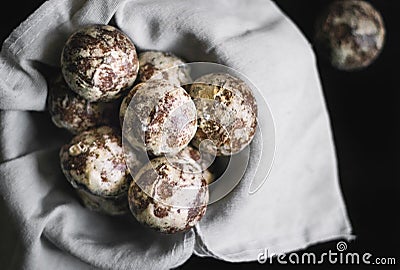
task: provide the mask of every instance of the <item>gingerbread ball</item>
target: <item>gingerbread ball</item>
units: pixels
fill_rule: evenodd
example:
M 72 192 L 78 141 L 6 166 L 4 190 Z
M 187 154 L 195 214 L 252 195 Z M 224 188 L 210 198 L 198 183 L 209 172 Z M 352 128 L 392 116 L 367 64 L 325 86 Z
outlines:
M 139 78 L 142 83 L 151 79 L 163 79 L 168 81 L 179 86 L 187 84 L 191 82 L 190 74 L 188 66 L 186 66 L 184 61 L 180 58 L 171 53 L 166 52 L 154 51 L 148 51 L 139 54 Z
M 377 58 L 383 48 L 385 36 L 385 27 L 380 13 L 367 2 L 363 1 L 348 0 L 346 1 L 335 1 L 325 10 L 318 20 L 316 27 L 316 43 L 318 51 L 324 56 L 328 58 L 333 66 L 339 69 L 348 71 L 360 69 L 368 66 Z
M 102 126 L 81 133 L 73 138 L 71 142 L 63 146 L 60 151 L 60 158 L 62 170 L 67 179 L 78 192 L 86 206 L 93 210 L 115 215 L 127 212 L 127 192 L 131 179 L 124 157 L 121 138 L 116 130 L 107 126 Z M 141 167 L 142 164 L 138 161 L 137 166 Z
M 53 123 L 60 128 L 64 128 L 74 134 L 76 134 L 94 127 L 102 125 L 109 125 L 116 122 L 116 118 L 118 114 L 117 111 L 118 106 L 114 103 L 110 103 L 89 102 L 71 90 L 70 89 L 61 75 L 49 84 L 48 103 L 48 108 L 52 118 Z
M 81 29 L 72 34 L 67 41 L 62 51 L 61 62 L 62 71 L 65 79 L 70 88 L 88 101 L 109 101 L 118 98 L 124 90 L 131 88 L 137 76 L 139 65 L 136 50 L 134 44 L 125 34 L 114 27 L 107 25 L 93 25 Z
M 158 231 L 166 233 L 174 233 L 188 230 L 196 224 L 202 217 L 205 213 L 209 197 L 207 184 L 201 172 L 199 174 L 200 167 L 197 163 L 183 161 L 176 159 L 173 163 L 165 157 L 160 157 L 152 160 L 142 168 L 131 183 L 128 194 L 129 206 L 132 213 L 139 222 L 148 226 Z
M 202 143 L 205 150 L 208 152 L 226 156 L 238 153 L 251 142 L 255 134 L 257 123 L 257 107 L 255 99 L 249 86 L 242 80 L 226 73 L 211 73 L 198 78 L 191 86 L 189 93 L 195 103 L 197 109 L 198 129 L 192 142 L 198 149 Z
M 197 126 L 195 105 L 186 91 L 182 88 L 168 81 L 155 79 L 136 85 L 129 93 L 122 102 L 120 110 L 120 119 L 123 126 L 123 135 L 132 146 L 143 149 L 153 155 L 158 156 L 164 154 L 173 154 L 178 152 L 188 145 L 195 133 Z

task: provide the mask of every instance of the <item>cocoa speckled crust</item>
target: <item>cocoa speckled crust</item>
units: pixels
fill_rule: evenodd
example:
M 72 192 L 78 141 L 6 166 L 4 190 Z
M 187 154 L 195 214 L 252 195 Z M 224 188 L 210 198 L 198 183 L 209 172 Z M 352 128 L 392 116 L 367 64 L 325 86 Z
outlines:
M 356 70 L 368 66 L 377 58 L 383 47 L 385 36 L 385 27 L 381 15 L 368 2 L 349 0 L 347 1 L 336 1 L 331 4 L 318 20 L 316 28 L 316 42 L 319 50 L 328 57 L 333 66 L 342 70 Z
M 57 79 L 49 84 L 48 105 L 49 113 L 51 114 L 53 123 L 60 128 L 64 128 L 74 134 L 76 134 L 99 125 L 110 125 L 115 120 L 117 113 L 117 104 L 111 103 L 105 103 L 89 102 L 70 90 L 68 86 L 61 75 L 56 78 Z
M 194 162 L 195 162 L 200 165 L 201 171 L 203 175 L 203 177 L 206 181 L 208 185 L 209 184 L 215 180 L 215 178 L 213 174 L 208 169 L 211 165 L 213 161 L 210 156 L 209 156 L 205 153 L 203 153 L 203 157 L 201 154 L 198 150 L 193 147 L 190 146 L 190 145 L 186 147 L 173 157 L 167 157 L 170 158 L 175 158 L 183 161 Z
M 94 25 L 79 30 L 71 35 L 67 41 L 62 52 L 61 61 L 62 72 L 66 81 L 73 91 L 89 101 L 109 101 L 118 98 L 122 91 L 129 89 L 133 84 L 137 76 L 139 64 L 135 47 L 131 40 L 123 33 L 114 27 L 106 25 Z
M 139 54 L 139 78 L 142 83 L 151 79 L 163 79 L 168 81 L 179 86 L 187 84 L 191 82 L 191 80 L 188 67 L 184 65 L 185 63 L 183 60 L 176 56 L 171 53 L 166 52 L 152 51 L 147 51 Z
M 168 233 L 174 233 L 188 230 L 196 224 L 202 217 L 205 213 L 209 197 L 207 184 L 201 173 L 197 173 L 200 169 L 198 163 L 177 160 L 172 164 L 164 157 L 160 157 L 152 160 L 141 169 L 132 182 L 129 189 L 128 196 L 129 206 L 132 213 L 139 222 L 161 232 Z
M 143 149 L 156 156 L 164 154 L 177 153 L 189 144 L 195 133 L 197 128 L 196 113 L 196 109 L 194 104 L 190 97 L 184 89 L 167 81 L 153 79 L 135 86 L 122 102 L 120 110 L 120 119 L 123 124 L 123 134 L 128 141 L 135 147 Z
M 197 109 L 198 127 L 196 134 L 192 142 L 194 146 L 199 147 L 203 140 L 210 140 L 214 144 L 207 144 L 205 150 L 211 153 L 216 152 L 217 155 L 231 155 L 239 152 L 252 141 L 255 134 L 257 123 L 257 107 L 255 99 L 250 88 L 243 81 L 228 74 L 222 73 L 211 73 L 203 76 L 196 80 L 192 85 L 189 92 L 195 103 Z
M 85 190 L 92 194 L 106 198 L 115 198 L 120 196 L 127 192 L 131 178 L 125 162 L 121 141 L 121 137 L 118 135 L 117 131 L 110 127 L 104 126 L 86 131 L 74 137 L 70 143 L 63 146 L 60 151 L 61 168 L 67 179 L 75 188 Z

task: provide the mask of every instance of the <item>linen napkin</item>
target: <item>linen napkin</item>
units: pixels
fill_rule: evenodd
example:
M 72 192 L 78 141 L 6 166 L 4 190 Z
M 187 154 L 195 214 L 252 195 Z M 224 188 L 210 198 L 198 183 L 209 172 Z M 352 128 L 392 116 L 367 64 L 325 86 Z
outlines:
M 51 0 L 46 2 L 13 32 L 3 44 L 0 57 L 0 177 L 0 211 L 2 218 L 0 230 L 0 265 L 2 269 L 169 269 L 181 265 L 194 253 L 200 256 L 209 256 L 228 261 L 253 261 L 265 248 L 274 253 L 294 251 L 318 242 L 340 238 L 352 239 L 351 229 L 338 182 L 334 148 L 327 111 L 325 106 L 312 49 L 295 25 L 270 0 L 219 0 L 215 1 L 177 0 Z M 245 74 L 258 88 L 270 106 L 275 122 L 276 151 L 274 164 L 266 183 L 254 194 L 249 194 L 248 188 L 257 169 L 262 138 L 259 133 L 250 146 L 251 156 L 249 165 L 241 182 L 228 196 L 210 205 L 203 220 L 191 231 L 174 235 L 162 235 L 141 226 L 129 215 L 116 218 L 95 213 L 83 208 L 59 169 L 58 148 L 72 137 L 66 132 L 54 127 L 46 110 L 47 83 L 42 69 L 43 65 L 58 67 L 63 43 L 73 31 L 82 26 L 95 23 L 106 24 L 111 22 L 128 34 L 139 50 L 157 50 L 170 51 L 190 61 L 209 61 L 227 65 Z

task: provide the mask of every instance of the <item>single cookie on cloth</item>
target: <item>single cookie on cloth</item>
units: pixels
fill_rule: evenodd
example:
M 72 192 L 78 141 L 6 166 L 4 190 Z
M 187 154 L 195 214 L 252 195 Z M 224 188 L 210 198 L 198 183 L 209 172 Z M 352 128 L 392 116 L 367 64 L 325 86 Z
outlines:
M 384 43 L 385 35 L 385 27 L 380 13 L 367 2 L 361 1 L 347 0 L 349 1 L 334 1 L 322 14 L 317 21 L 316 30 L 316 42 L 317 48 L 324 56 L 328 58 L 333 66 L 341 70 L 354 70 L 363 68 L 371 64 L 377 58 L 381 51 Z
M 73 138 L 71 142 L 63 146 L 60 151 L 60 158 L 62 170 L 67 179 L 78 192 L 82 199 L 85 206 L 92 210 L 114 215 L 126 213 L 128 209 L 127 199 L 127 192 L 131 179 L 124 157 L 121 139 L 116 130 L 107 126 L 103 126 L 83 132 Z M 138 159 L 137 166 L 140 167 L 142 165 Z
M 94 102 L 90 102 L 86 100 L 72 91 L 70 89 L 61 75 L 53 81 L 49 83 L 48 104 L 49 113 L 51 114 L 53 123 L 60 128 L 64 128 L 74 134 L 76 134 L 94 127 L 102 125 L 112 125 L 117 117 L 117 104 L 109 102 L 108 103 Z
M 181 85 L 185 85 L 191 82 L 190 72 L 188 66 L 186 66 L 184 61 L 180 58 L 171 53 L 166 52 L 154 51 L 148 51 L 139 54 L 139 78 L 142 83 L 151 79 L 163 79 L 168 81 L 179 86 Z
M 165 157 L 158 157 L 149 162 L 134 176 L 134 180 L 131 182 L 128 194 L 129 206 L 132 213 L 139 222 L 163 233 L 174 233 L 188 230 L 196 224 L 205 214 L 209 196 L 207 183 L 202 174 L 200 166 L 195 162 L 188 162 L 180 159 L 170 160 Z
M 195 103 L 197 111 L 198 128 L 195 136 L 192 142 L 198 149 L 203 142 L 204 149 L 208 152 L 218 155 L 230 155 L 238 153 L 251 142 L 255 134 L 257 123 L 257 104 L 250 88 L 244 81 L 231 75 L 224 73 L 210 73 L 199 78 L 191 85 L 189 93 Z
M 137 76 L 139 64 L 135 47 L 132 41 L 122 32 L 114 27 L 107 25 L 93 25 L 81 29 L 71 35 L 67 41 L 63 49 L 61 59 L 61 65 L 63 74 L 66 81 L 73 91 L 89 101 L 109 101 L 119 97 L 122 91 L 129 89 L 133 84 Z
M 136 85 L 123 100 L 120 109 L 120 120 L 123 125 L 123 135 L 131 145 L 147 151 L 151 154 L 157 156 L 164 154 L 175 154 L 187 146 L 195 134 L 197 126 L 195 105 L 186 91 L 182 88 L 168 81 L 155 79 Z

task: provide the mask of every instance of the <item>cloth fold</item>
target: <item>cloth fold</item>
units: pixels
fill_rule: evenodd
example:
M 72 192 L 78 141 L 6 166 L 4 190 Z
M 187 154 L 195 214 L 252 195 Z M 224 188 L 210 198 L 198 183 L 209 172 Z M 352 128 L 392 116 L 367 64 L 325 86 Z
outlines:
M 220 0 L 216 1 L 144 0 L 51 0 L 46 2 L 13 32 L 4 43 L 0 55 L 0 212 L 4 220 L 0 224 L 0 264 L 2 269 L 166 269 L 180 266 L 194 253 L 199 256 L 209 256 L 228 261 L 253 261 L 266 247 L 271 253 L 290 252 L 323 241 L 341 238 L 352 239 L 351 228 L 339 187 L 334 148 L 327 111 L 325 106 L 312 49 L 298 29 L 270 0 Z M 139 50 L 157 50 L 170 51 L 190 61 L 209 61 L 224 64 L 244 73 L 258 88 L 268 102 L 275 120 L 276 132 L 276 151 L 275 162 L 267 181 L 257 193 L 250 195 L 248 189 L 257 166 L 257 150 L 263 140 L 259 133 L 251 145 L 252 155 L 245 175 L 239 185 L 225 198 L 209 206 L 205 216 L 194 230 L 176 235 L 161 235 L 141 226 L 130 216 L 114 218 L 92 212 L 83 208 L 59 169 L 58 148 L 72 136 L 53 125 L 46 110 L 47 84 L 42 65 L 58 67 L 62 47 L 69 34 L 81 26 L 93 23 L 114 24 L 130 36 Z

